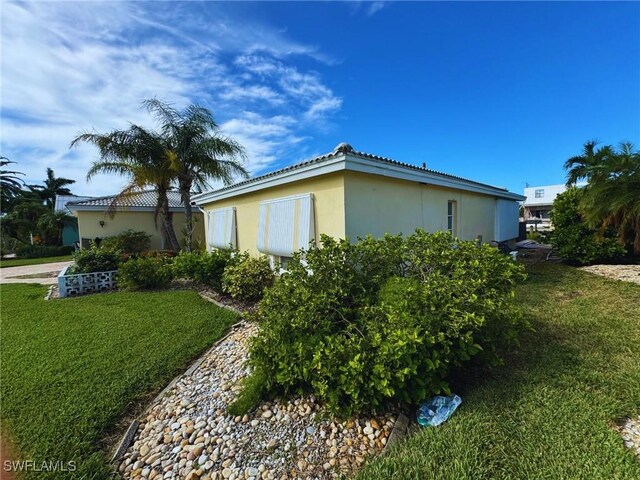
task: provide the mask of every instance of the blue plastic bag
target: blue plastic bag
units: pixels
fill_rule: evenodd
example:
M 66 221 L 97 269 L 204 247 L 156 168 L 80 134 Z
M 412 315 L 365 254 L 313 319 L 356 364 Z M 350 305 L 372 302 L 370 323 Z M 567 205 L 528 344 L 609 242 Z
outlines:
M 462 402 L 462 399 L 456 395 L 450 396 L 435 396 L 428 402 L 422 404 L 418 410 L 417 415 L 417 420 L 420 425 L 425 426 L 436 426 L 446 421 L 453 413 Z

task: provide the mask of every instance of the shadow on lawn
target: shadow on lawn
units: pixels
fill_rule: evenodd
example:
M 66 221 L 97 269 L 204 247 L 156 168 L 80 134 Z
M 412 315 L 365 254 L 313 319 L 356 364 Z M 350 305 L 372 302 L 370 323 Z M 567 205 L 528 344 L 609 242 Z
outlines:
M 502 352 L 503 365 L 492 367 L 472 362 L 452 371 L 450 378 L 452 391 L 464 397 L 476 389 L 497 381 L 509 387 L 501 389 L 511 397 L 515 396 L 515 391 L 525 383 L 530 387 L 532 383 L 548 383 L 553 377 L 565 375 L 578 370 L 584 363 L 580 347 L 573 340 L 573 329 L 569 326 L 560 324 L 541 318 L 545 314 L 537 306 L 547 305 L 551 302 L 558 304 L 578 298 L 583 294 L 574 287 L 576 271 L 563 266 L 547 264 L 537 264 L 527 267 L 528 279 L 518 290 L 517 300 L 522 306 L 524 318 L 530 323 L 531 330 L 523 331 L 519 339 L 520 345 L 509 351 Z

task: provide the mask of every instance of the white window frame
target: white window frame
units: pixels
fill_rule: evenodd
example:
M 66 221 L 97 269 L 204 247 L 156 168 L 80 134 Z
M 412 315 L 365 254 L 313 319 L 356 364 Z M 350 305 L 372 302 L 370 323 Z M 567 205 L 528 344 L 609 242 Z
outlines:
M 447 205 L 447 231 L 449 231 L 453 237 L 457 237 L 457 200 L 448 200 Z
M 535 188 L 534 193 L 535 198 L 544 198 L 544 189 L 536 189 Z

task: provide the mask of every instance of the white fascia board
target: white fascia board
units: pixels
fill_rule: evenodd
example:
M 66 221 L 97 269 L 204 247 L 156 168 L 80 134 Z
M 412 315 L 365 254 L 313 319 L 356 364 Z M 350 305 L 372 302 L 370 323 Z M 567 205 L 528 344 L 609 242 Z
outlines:
M 476 184 L 465 180 L 452 178 L 426 171 L 418 171 L 404 166 L 378 162 L 357 157 L 349 157 L 347 160 L 347 170 L 385 176 L 410 181 L 460 190 L 469 191 L 517 201 L 525 200 L 524 196 L 496 188 Z
M 420 171 L 400 165 L 396 165 L 347 154 L 343 154 L 332 158 L 317 162 L 257 181 L 220 191 L 207 192 L 197 196 L 192 199 L 198 206 L 228 198 L 268 188 L 343 170 L 360 172 L 390 177 L 404 180 L 485 194 L 500 198 L 504 198 L 515 201 L 523 201 L 526 197 L 521 195 L 496 188 L 480 185 L 467 181 L 448 177 L 425 171 Z
M 278 175 L 235 187 L 219 192 L 207 192 L 191 198 L 198 206 L 228 198 L 293 182 L 318 176 L 343 170 L 345 169 L 345 156 L 341 155 L 327 160 L 312 163 L 308 165 L 284 172 Z

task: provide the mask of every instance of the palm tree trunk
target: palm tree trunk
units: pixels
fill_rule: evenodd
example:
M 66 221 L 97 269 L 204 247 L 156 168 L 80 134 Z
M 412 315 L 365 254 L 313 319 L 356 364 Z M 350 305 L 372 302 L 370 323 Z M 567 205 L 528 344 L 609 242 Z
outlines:
M 167 190 L 163 188 L 158 188 L 158 195 L 157 216 L 160 220 L 160 229 L 165 249 L 176 251 L 180 249 L 173 225 L 173 214 L 169 209 L 169 204 L 167 194 Z
M 193 233 L 194 229 L 193 222 L 193 211 L 191 203 L 191 194 L 192 180 L 187 176 L 180 177 L 179 186 L 181 195 L 181 199 L 184 205 L 185 217 L 186 250 L 190 252 L 193 248 Z

